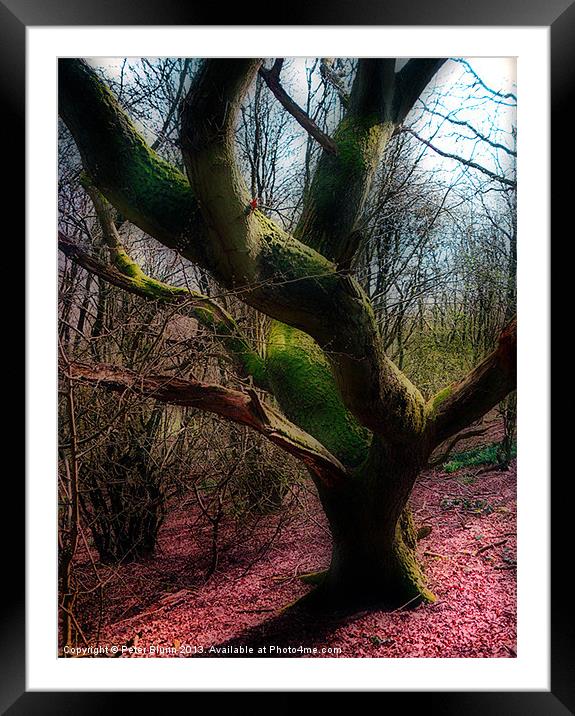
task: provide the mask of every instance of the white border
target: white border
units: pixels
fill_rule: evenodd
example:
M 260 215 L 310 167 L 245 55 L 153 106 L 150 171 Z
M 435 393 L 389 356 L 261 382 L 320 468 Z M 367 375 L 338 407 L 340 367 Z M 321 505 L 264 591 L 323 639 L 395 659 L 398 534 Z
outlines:
M 27 267 L 28 413 L 27 536 L 27 690 L 43 690 L 320 690 L 382 689 L 387 690 L 549 690 L 549 470 L 548 403 L 549 252 L 549 28 L 479 28 L 373 27 L 327 28 L 305 27 L 45 28 L 28 28 L 27 33 Z M 58 659 L 56 640 L 56 422 L 57 170 L 57 130 L 56 57 L 61 56 L 86 57 L 143 56 L 221 56 L 516 56 L 518 60 L 518 105 L 519 369 L 519 542 L 518 659 L 259 659 L 256 670 L 251 659 Z

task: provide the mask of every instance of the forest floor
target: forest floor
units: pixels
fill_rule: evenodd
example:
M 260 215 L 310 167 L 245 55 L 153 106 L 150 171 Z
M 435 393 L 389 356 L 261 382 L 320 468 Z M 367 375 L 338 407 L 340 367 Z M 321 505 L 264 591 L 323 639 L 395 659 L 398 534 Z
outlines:
M 296 610 L 282 609 L 310 590 L 297 576 L 327 567 L 330 541 L 321 509 L 314 498 L 307 499 L 306 509 L 284 518 L 274 514 L 260 519 L 248 535 L 226 528 L 220 536 L 220 553 L 217 571 L 205 581 L 210 531 L 193 525 L 193 515 L 185 504 L 169 512 L 161 531 L 156 556 L 148 561 L 108 569 L 105 585 L 80 602 L 78 614 L 90 645 L 108 649 L 108 656 L 238 656 L 238 647 L 269 647 L 265 656 L 290 656 L 284 649 L 292 646 L 292 656 L 348 657 L 516 657 L 516 477 L 514 460 L 507 472 L 487 467 L 468 467 L 450 474 L 438 469 L 424 472 L 413 492 L 411 503 L 417 523 L 431 525 L 431 534 L 419 542 L 418 553 L 437 601 L 433 604 L 393 612 L 371 611 L 348 616 L 307 617 Z M 77 565 L 87 584 L 94 565 L 84 554 L 84 563 Z M 270 646 L 281 647 L 285 651 L 269 654 Z M 112 646 L 121 650 L 113 655 Z

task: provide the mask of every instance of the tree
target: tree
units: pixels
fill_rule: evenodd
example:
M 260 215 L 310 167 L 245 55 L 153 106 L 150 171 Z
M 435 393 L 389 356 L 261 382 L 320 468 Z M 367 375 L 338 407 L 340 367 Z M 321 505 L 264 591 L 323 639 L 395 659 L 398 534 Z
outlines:
M 386 354 L 372 305 L 349 267 L 361 244 L 360 217 L 384 149 L 444 60 L 412 59 L 397 72 L 394 59 L 359 59 L 343 115 L 332 137 L 327 136 L 280 86 L 281 60 L 268 69 L 257 59 L 213 59 L 202 62 L 180 107 L 180 144 L 186 175 L 151 150 L 112 92 L 82 60 L 62 59 L 59 66 L 59 112 L 75 141 L 90 181 L 122 217 L 209 273 L 221 286 L 270 319 L 265 352 L 253 347 L 234 319 L 212 299 L 188 289 L 177 289 L 147 276 L 122 247 L 109 221 L 111 266 L 98 263 L 61 235 L 61 247 L 90 271 L 128 291 L 175 304 L 183 300 L 200 323 L 215 328 L 241 376 L 249 381 L 242 391 L 166 374 L 141 374 L 116 365 L 70 363 L 70 377 L 120 392 L 128 390 L 167 403 L 197 407 L 249 426 L 304 462 L 311 474 L 330 525 L 334 548 L 329 569 L 317 577 L 318 585 L 308 601 L 328 607 L 378 604 L 390 608 L 434 600 L 415 555 L 417 531 L 407 505 L 413 485 L 434 449 L 497 405 L 515 386 L 515 321 L 504 329 L 494 350 L 463 379 L 427 400 Z M 286 109 L 323 147 L 305 194 L 300 218 L 292 233 L 254 206 L 234 153 L 240 106 L 259 73 Z

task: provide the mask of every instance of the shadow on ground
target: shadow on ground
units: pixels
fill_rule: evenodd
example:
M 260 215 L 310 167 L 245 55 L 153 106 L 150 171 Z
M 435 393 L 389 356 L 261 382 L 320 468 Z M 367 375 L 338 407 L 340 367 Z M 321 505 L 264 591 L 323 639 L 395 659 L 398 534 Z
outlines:
M 338 628 L 354 620 L 353 616 L 341 614 L 320 615 L 309 611 L 296 604 L 277 613 L 260 623 L 246 629 L 237 636 L 213 645 L 209 653 L 195 656 L 211 657 L 258 658 L 270 658 L 300 657 L 306 654 L 321 656 L 327 638 Z M 332 656 L 330 652 L 324 656 Z

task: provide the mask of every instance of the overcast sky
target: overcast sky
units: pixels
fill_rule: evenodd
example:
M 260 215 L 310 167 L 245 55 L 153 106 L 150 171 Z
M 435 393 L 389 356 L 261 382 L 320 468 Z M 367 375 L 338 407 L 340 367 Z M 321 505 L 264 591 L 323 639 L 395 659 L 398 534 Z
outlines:
M 434 85 L 440 90 L 441 98 L 439 108 L 443 114 L 453 114 L 459 120 L 467 121 L 482 133 L 509 148 L 516 148 L 513 133 L 516 123 L 516 108 L 505 103 L 477 102 L 477 96 L 486 95 L 480 88 L 475 88 L 475 94 L 470 93 L 467 87 L 458 87 L 457 82 L 463 77 L 468 86 L 471 78 L 461 63 L 447 62 L 428 87 L 428 94 Z M 515 165 L 514 157 L 503 151 L 494 152 L 489 146 L 475 138 L 466 138 L 470 133 L 437 119 L 431 119 L 427 116 L 424 123 L 417 123 L 413 126 L 428 138 L 433 134 L 433 144 L 445 152 L 455 154 L 476 162 L 492 171 L 513 174 Z M 516 81 L 516 59 L 512 57 L 466 57 L 469 64 L 485 84 L 496 92 L 517 94 Z M 304 106 L 307 94 L 306 71 L 307 58 L 290 58 L 282 75 L 282 82 L 295 101 Z M 125 58 L 90 58 L 89 63 L 101 69 L 110 78 L 118 78 Z M 425 158 L 425 163 L 428 168 L 443 172 L 461 171 L 461 166 L 429 150 Z M 396 70 L 401 68 L 409 58 L 397 60 Z M 139 58 L 130 58 L 128 64 L 136 63 Z M 125 69 L 125 78 L 129 82 L 129 71 Z M 143 131 L 151 142 L 150 132 Z M 426 92 L 421 97 L 426 100 Z

